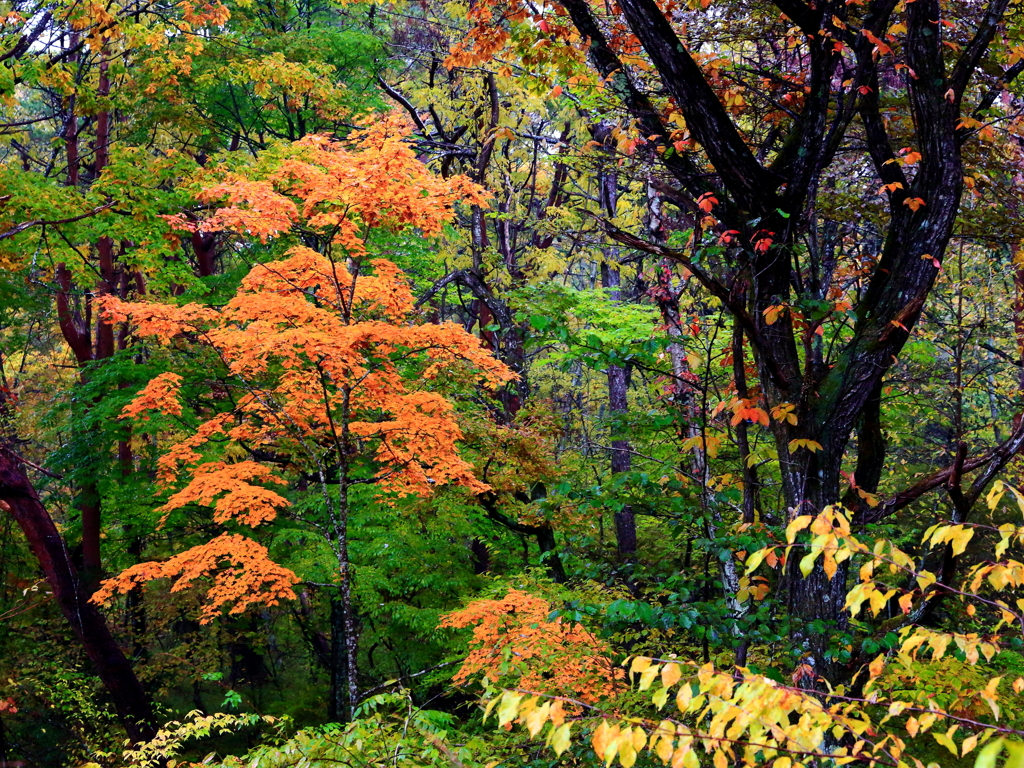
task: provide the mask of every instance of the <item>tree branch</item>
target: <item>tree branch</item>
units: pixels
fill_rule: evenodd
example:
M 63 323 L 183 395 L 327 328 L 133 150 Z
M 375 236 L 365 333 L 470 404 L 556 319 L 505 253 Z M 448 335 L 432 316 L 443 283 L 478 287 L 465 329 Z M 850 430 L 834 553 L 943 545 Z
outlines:
M 42 226 L 74 223 L 98 214 L 112 207 L 115 203 L 112 201 L 105 204 L 80 215 L 63 219 L 49 220 L 39 219 L 33 220 L 19 224 L 1 233 L 0 234 L 0 241 L 14 236 L 34 226 Z
M 673 97 L 695 139 L 701 144 L 730 194 L 741 207 L 752 213 L 766 214 L 778 207 L 776 191 L 779 181 L 758 162 L 700 68 L 670 25 L 655 0 L 620 0 L 620 6 L 633 32 L 639 39 L 661 76 L 663 85 Z
M 915 501 L 928 492 L 948 485 L 954 476 L 984 468 L 983 472 L 974 480 L 965 498 L 971 505 L 975 502 L 988 484 L 1024 447 L 1024 414 L 1020 414 L 1014 420 L 1015 426 L 1011 435 L 1001 444 L 978 456 L 957 462 L 922 479 L 910 487 L 888 498 L 875 507 L 862 507 L 855 516 L 854 522 L 859 525 L 876 523 Z
M 675 249 L 651 243 L 624 231 L 604 219 L 599 219 L 604 226 L 607 233 L 611 238 L 629 247 L 680 263 L 689 270 L 701 285 L 722 302 L 739 323 L 758 352 L 765 360 L 773 380 L 781 389 L 789 389 L 789 383 L 777 362 L 771 347 L 761 334 L 753 318 L 746 308 L 728 288 L 698 266 L 684 253 Z

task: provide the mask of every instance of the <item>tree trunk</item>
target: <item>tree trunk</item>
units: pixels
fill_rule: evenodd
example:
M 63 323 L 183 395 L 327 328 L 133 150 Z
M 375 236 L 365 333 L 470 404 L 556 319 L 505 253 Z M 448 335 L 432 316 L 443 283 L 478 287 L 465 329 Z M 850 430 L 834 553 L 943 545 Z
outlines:
M 610 416 L 612 423 L 612 434 L 623 430 L 622 422 L 628 413 L 628 380 L 626 367 L 615 364 L 609 364 L 606 371 Z M 614 514 L 618 556 L 625 561 L 635 560 L 637 549 L 637 539 L 635 515 L 630 505 L 625 505 Z M 598 195 L 603 210 L 609 218 L 615 218 L 618 202 L 618 176 L 614 170 L 614 157 L 603 161 L 598 174 Z M 621 301 L 621 280 L 617 262 L 618 248 L 607 248 L 600 268 L 603 287 L 608 291 L 608 299 L 614 302 Z M 613 437 L 610 442 L 610 467 L 612 476 L 631 471 L 631 446 L 629 440 Z M 596 140 L 606 145 L 610 140 L 611 125 L 602 123 L 594 127 L 593 134 Z
M 99 610 L 89 601 L 64 541 L 28 479 L 22 463 L 7 446 L 0 448 L 0 505 L 13 516 L 24 534 L 61 610 L 93 664 L 96 671 L 110 695 L 120 719 L 130 738 L 135 742 L 151 739 L 156 734 L 156 723 L 150 701 L 123 652 L 116 642 Z
M 330 664 L 331 682 L 328 712 L 328 719 L 334 722 L 351 722 L 351 705 L 349 691 L 348 638 L 346 617 L 347 613 L 343 598 L 339 593 L 331 597 L 330 606 Z

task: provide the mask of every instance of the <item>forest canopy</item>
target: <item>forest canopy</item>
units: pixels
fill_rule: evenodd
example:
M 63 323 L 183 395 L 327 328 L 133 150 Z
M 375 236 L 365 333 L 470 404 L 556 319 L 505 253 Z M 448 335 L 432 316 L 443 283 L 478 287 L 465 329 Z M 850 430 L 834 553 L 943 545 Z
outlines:
M 1021 768 L 1024 754 L 1024 8 L 1018 0 L 387 0 L 0 0 L 0 767 L 250 766 L 812 768 Z

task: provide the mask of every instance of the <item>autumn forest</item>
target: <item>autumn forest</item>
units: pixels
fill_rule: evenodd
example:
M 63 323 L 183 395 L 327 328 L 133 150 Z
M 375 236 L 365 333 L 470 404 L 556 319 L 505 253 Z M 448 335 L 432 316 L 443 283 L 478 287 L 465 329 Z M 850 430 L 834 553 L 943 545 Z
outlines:
M 1024 768 L 1024 2 L 1006 0 L 0 0 L 0 768 L 482 768 L 575 766 L 581 768 Z

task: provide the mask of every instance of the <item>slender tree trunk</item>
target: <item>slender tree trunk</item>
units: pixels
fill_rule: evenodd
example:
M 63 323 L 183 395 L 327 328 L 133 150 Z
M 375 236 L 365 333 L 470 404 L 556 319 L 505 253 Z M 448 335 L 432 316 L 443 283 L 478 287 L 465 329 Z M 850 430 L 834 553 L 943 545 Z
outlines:
M 348 543 L 348 528 L 350 516 L 350 457 L 354 450 L 353 440 L 349 430 L 351 415 L 351 390 L 345 386 L 337 424 L 336 444 L 338 479 L 338 498 L 336 503 L 331 500 L 324 476 L 320 480 L 325 503 L 331 512 L 332 545 L 338 566 L 339 584 L 331 603 L 331 695 L 328 709 L 330 717 L 339 722 L 351 722 L 359 700 L 357 654 L 358 633 L 352 597 L 352 572 Z
M 351 722 L 359 702 L 357 652 L 358 634 L 352 596 L 351 564 L 348 551 L 347 530 L 349 513 L 348 490 L 343 479 L 339 489 L 341 496 L 339 504 L 337 553 L 340 573 L 340 582 L 337 595 L 332 602 L 331 638 L 332 660 L 332 705 L 335 709 L 334 715 L 339 722 Z
M 331 681 L 328 719 L 335 722 L 349 722 L 351 718 L 350 713 L 350 700 L 348 686 L 349 675 L 348 654 L 348 639 L 345 602 L 339 590 L 338 594 L 332 596 L 330 603 L 330 665 Z
M 622 422 L 628 413 L 628 387 L 627 372 L 624 366 L 609 364 L 606 371 L 609 403 L 609 413 L 613 424 L 612 432 L 620 431 L 623 426 Z M 625 505 L 614 514 L 618 556 L 627 561 L 635 560 L 637 549 L 637 539 L 635 515 L 630 505 Z M 610 218 L 615 218 L 618 201 L 618 176 L 614 169 L 614 155 L 603 160 L 598 175 L 599 197 L 603 211 Z M 617 261 L 618 248 L 607 248 L 601 266 L 602 285 L 608 292 L 608 298 L 615 303 L 622 300 L 620 274 Z M 613 475 L 631 471 L 632 448 L 628 440 L 614 437 L 610 442 L 610 468 Z M 610 141 L 610 125 L 602 123 L 593 128 L 595 139 L 603 143 Z
M 607 366 L 607 379 L 610 417 L 613 421 L 613 431 L 620 431 L 623 426 L 621 422 L 628 415 L 628 385 L 625 367 L 612 364 Z M 615 512 L 615 520 L 617 547 L 620 557 L 627 560 L 635 559 L 637 548 L 637 538 L 634 512 L 628 504 Z M 631 445 L 628 439 L 614 438 L 610 442 L 610 459 L 611 471 L 613 475 L 631 471 Z M 605 262 L 601 268 L 604 287 L 609 289 L 609 297 L 614 301 L 620 301 L 619 280 L 619 271 Z

